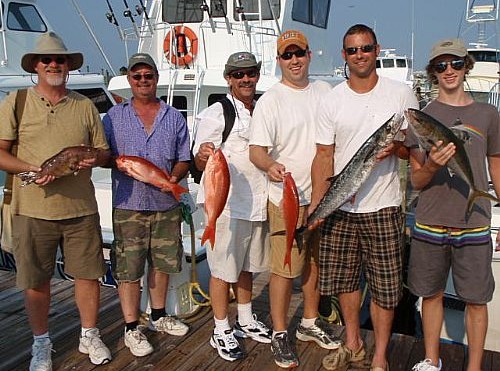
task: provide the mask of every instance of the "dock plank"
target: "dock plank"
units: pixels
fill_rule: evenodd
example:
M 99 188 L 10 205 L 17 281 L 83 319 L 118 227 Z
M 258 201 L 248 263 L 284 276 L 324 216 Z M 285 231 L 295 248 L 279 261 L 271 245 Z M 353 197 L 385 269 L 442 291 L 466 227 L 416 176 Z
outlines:
M 240 371 L 255 370 L 261 371 L 280 370 L 274 363 L 270 350 L 270 345 L 258 343 L 249 339 L 243 339 L 242 344 L 247 353 L 247 357 L 241 361 L 227 362 L 221 359 L 208 342 L 213 329 L 213 314 L 209 308 L 202 309 L 197 316 L 186 320 L 190 327 L 190 331 L 185 337 L 177 337 L 153 332 L 149 330 L 144 330 L 155 349 L 151 355 L 139 358 L 134 357 L 124 345 L 123 340 L 124 325 L 116 289 L 108 287 L 101 288 L 100 315 L 98 324 L 103 339 L 109 347 L 113 355 L 113 362 L 103 366 L 95 366 L 90 363 L 87 356 L 78 352 L 78 346 L 80 326 L 78 312 L 73 300 L 74 290 L 72 282 L 53 278 L 51 285 L 53 296 L 49 319 L 50 331 L 56 352 L 53 356 L 54 370 L 111 371 L 162 370 L 196 371 L 200 370 L 227 371 L 236 370 Z M 15 273 L 0 270 L 0 326 L 3 330 L 0 345 L 3 356 L 0 360 L 0 370 L 26 370 L 29 365 L 32 339 L 24 308 L 22 292 L 15 288 Z M 301 364 L 297 370 L 317 371 L 322 369 L 321 360 L 329 351 L 318 347 L 315 343 L 296 341 L 294 329 L 300 320 L 303 309 L 299 283 L 295 281 L 289 314 L 291 339 L 296 347 Z M 406 335 L 393 333 L 389 347 L 389 362 L 391 371 L 409 371 L 415 363 L 424 357 L 423 341 Z M 253 308 L 263 322 L 271 324 L 269 312 L 268 274 L 260 274 L 255 277 Z M 444 363 L 443 371 L 465 370 L 466 352 L 464 346 L 446 343 L 442 345 L 441 355 Z M 351 366 L 349 370 L 367 370 L 374 351 L 374 337 L 372 331 L 363 330 L 362 334 L 367 352 L 367 361 Z M 484 371 L 500 370 L 500 352 L 485 351 L 483 366 Z M 231 303 L 229 310 L 230 323 L 235 320 L 237 310 L 236 303 Z M 333 332 L 344 339 L 345 327 L 330 325 Z

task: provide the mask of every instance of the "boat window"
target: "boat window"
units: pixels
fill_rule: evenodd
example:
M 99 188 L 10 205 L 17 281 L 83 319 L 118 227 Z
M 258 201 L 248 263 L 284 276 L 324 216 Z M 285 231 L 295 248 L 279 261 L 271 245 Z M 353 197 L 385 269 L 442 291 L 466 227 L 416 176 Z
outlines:
M 178 96 L 174 95 L 172 103 L 172 106 L 178 110 L 183 116 L 186 121 L 187 119 L 187 98 L 184 96 Z M 161 99 L 166 103 L 168 103 L 168 97 L 166 96 L 161 96 L 160 99 Z
M 227 0 L 211 0 L 210 3 L 210 11 L 211 17 L 215 18 L 216 17 L 223 17 L 227 15 Z
M 113 105 L 110 99 L 103 89 L 99 88 L 85 88 L 81 89 L 73 89 L 83 95 L 89 98 L 94 104 L 100 113 L 106 113 Z
M 494 51 L 495 50 L 486 51 L 488 50 L 469 50 L 468 53 L 478 62 L 500 62 L 500 55 L 499 53 Z
M 162 18 L 164 22 L 173 23 L 198 23 L 203 21 L 203 11 L 201 7 L 202 2 L 199 0 L 163 0 L 162 7 Z
M 29 4 L 13 3 L 15 2 L 9 4 L 9 7 L 7 17 L 7 27 L 12 30 L 22 31 L 39 32 L 46 32 L 48 29 L 35 6 Z
M 382 62 L 383 68 L 391 68 L 395 66 L 394 60 L 392 59 L 383 59 Z
M 323 28 L 327 28 L 327 25 L 329 16 L 330 0 L 294 0 L 292 10 L 292 19 L 299 22 L 312 25 L 318 27 Z
M 243 18 L 249 21 L 254 20 L 259 20 L 259 2 L 261 7 L 262 17 L 263 20 L 272 20 L 275 16 L 278 20 L 280 17 L 280 0 L 233 0 L 233 10 L 234 8 L 233 16 L 235 20 L 243 19 L 242 15 L 246 16 Z
M 381 64 L 379 59 L 377 59 L 376 62 L 376 68 L 381 68 Z
M 407 67 L 406 64 L 406 59 L 401 58 L 397 58 L 399 59 L 396 59 L 396 67 L 404 68 Z

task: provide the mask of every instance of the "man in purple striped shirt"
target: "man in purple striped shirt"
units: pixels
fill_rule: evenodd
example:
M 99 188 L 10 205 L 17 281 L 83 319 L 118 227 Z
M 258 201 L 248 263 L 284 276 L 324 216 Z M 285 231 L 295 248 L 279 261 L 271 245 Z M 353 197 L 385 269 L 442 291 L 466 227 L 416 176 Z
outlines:
M 112 174 L 114 243 L 111 254 L 113 274 L 119 285 L 118 289 L 123 313 L 126 325 L 124 339 L 125 344 L 135 356 L 146 356 L 154 350 L 138 326 L 140 294 L 140 279 L 144 275 L 146 259 L 149 265 L 148 277 L 151 312 L 149 328 L 153 330 L 179 336 L 185 335 L 188 330 L 187 326 L 173 317 L 166 315 L 165 306 L 169 274 L 180 272 L 183 253 L 181 233 L 182 218 L 180 204 L 171 193 L 139 181 L 113 167 Z M 127 76 L 133 94 L 132 98 L 111 108 L 103 120 L 107 139 L 113 156 L 130 155 L 142 157 L 170 174 L 170 181 L 175 183 L 187 174 L 190 159 L 188 127 L 182 114 L 156 97 L 156 91 L 158 80 L 158 73 L 154 60 L 147 54 L 139 53 L 130 57 Z

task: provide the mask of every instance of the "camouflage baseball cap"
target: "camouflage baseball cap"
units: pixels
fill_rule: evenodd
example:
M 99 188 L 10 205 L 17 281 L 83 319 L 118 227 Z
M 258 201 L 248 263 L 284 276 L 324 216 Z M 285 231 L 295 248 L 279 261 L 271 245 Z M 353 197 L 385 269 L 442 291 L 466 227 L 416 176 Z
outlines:
M 261 66 L 261 62 L 257 62 L 255 57 L 252 53 L 246 52 L 238 52 L 230 55 L 225 65 L 224 76 L 228 76 L 230 74 L 234 71 L 246 68 L 250 68 L 254 67 L 260 71 Z

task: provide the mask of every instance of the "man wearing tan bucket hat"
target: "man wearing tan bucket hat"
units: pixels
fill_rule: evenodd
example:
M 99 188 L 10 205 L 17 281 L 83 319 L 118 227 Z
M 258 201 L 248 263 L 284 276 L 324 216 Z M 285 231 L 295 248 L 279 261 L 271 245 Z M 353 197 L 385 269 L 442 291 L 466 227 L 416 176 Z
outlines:
M 68 51 L 62 40 L 52 31 L 39 36 L 34 51 L 23 56 L 21 63 L 24 70 L 30 73 L 36 73 L 38 78 L 35 86 L 9 95 L 0 103 L 0 116 L 4 119 L 0 128 L 0 168 L 8 173 L 39 172 L 44 161 L 66 147 L 84 145 L 96 148 L 96 153 L 91 159 L 79 161 L 77 175 L 58 178 L 52 175 L 42 175 L 32 184 L 22 187 L 20 179 L 14 178 L 11 206 L 13 223 L 13 252 L 17 267 L 16 284 L 24 290 L 26 311 L 34 338 L 30 370 L 52 370 L 51 352 L 52 348 L 48 330 L 48 317 L 50 302 L 50 280 L 54 270 L 57 248 L 61 245 L 65 266 L 65 272 L 75 278 L 75 299 L 80 315 L 82 327 L 78 351 L 89 355 L 92 364 L 104 364 L 111 360 L 110 351 L 101 340 L 99 331 L 96 327 L 100 290 L 98 280 L 106 271 L 103 255 L 99 221 L 94 190 L 90 177 L 92 167 L 104 165 L 109 159 L 109 151 L 98 111 L 89 99 L 66 88 L 69 71 L 79 69 L 84 61 L 81 53 Z M 24 106 L 24 112 L 19 116 L 17 104 Z M 17 143 L 17 154 L 13 155 L 11 148 Z M 18 97 L 26 93 L 24 101 Z

